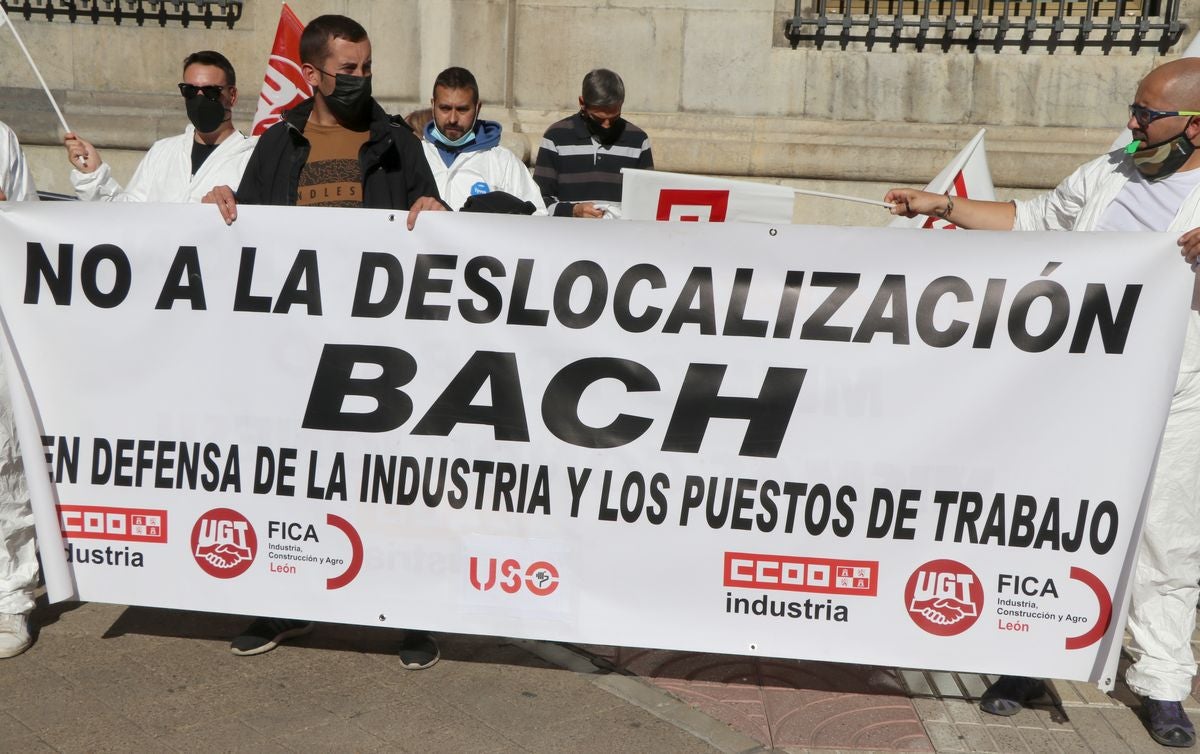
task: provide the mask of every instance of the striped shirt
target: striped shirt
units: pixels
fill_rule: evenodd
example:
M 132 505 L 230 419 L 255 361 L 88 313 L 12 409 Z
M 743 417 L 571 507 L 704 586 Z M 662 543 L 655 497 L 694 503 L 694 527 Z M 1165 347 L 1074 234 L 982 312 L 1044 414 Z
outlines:
M 534 179 L 542 191 L 549 213 L 558 216 L 571 216 L 574 203 L 592 201 L 620 203 L 622 194 L 621 168 L 653 169 L 653 159 L 649 139 L 643 130 L 626 121 L 622 132 L 614 144 L 602 145 L 591 136 L 580 112 L 551 125 L 544 134 L 535 164 Z

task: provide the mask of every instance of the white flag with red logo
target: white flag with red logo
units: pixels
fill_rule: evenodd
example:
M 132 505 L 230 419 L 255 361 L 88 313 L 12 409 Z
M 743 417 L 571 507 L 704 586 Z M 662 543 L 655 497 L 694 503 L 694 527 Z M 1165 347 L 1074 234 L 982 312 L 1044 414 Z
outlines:
M 252 135 L 259 135 L 278 121 L 281 112 L 294 106 L 312 95 L 311 88 L 302 75 L 299 58 L 299 44 L 304 25 L 285 2 L 282 8 L 275 38 L 265 75 L 252 128 Z
M 792 223 L 795 192 L 784 186 L 668 172 L 623 168 L 622 219 L 694 222 L 731 222 Z
M 987 160 L 984 144 L 985 129 L 981 129 L 972 139 L 940 173 L 925 187 L 926 191 L 979 200 L 995 201 L 995 191 Z M 944 220 L 920 215 L 913 218 L 897 217 L 889 223 L 889 227 L 956 229 L 956 225 Z

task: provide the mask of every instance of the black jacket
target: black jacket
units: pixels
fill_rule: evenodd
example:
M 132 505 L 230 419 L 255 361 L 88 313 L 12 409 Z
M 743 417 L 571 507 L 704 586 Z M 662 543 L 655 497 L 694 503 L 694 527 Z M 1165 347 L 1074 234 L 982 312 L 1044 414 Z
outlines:
M 440 199 L 435 181 L 419 142 L 403 119 L 392 119 L 377 103 L 373 102 L 369 137 L 359 153 L 359 164 L 363 179 L 363 206 L 368 208 L 406 210 L 420 197 L 429 196 Z M 302 133 L 315 103 L 311 97 L 283 114 L 281 122 L 271 127 L 262 135 L 249 160 L 236 193 L 238 204 L 293 205 L 297 203 L 300 172 L 308 157 L 311 145 Z

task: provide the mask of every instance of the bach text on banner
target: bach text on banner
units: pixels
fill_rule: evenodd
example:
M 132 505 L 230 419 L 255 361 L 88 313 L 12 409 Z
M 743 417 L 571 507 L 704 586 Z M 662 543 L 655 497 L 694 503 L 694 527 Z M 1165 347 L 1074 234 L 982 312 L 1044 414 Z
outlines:
M 571 641 L 1086 679 L 1106 683 L 1116 660 L 1125 590 L 1122 578 L 1175 379 L 1192 284 L 1167 235 L 993 233 L 915 234 L 892 230 L 725 224 L 580 223 L 532 218 L 423 214 L 413 232 L 387 211 L 244 207 L 228 228 L 208 206 L 8 206 L 0 208 L 0 307 L 36 410 L 55 493 L 63 550 L 82 599 Z

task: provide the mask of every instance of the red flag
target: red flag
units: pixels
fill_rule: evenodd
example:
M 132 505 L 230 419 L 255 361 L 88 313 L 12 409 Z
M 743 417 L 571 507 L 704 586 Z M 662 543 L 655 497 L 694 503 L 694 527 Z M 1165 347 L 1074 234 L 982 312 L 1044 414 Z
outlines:
M 312 95 L 311 88 L 302 75 L 299 57 L 299 44 L 304 25 L 285 2 L 282 9 L 272 50 L 266 70 L 252 129 L 252 135 L 259 135 L 278 121 L 280 112 L 292 107 Z

